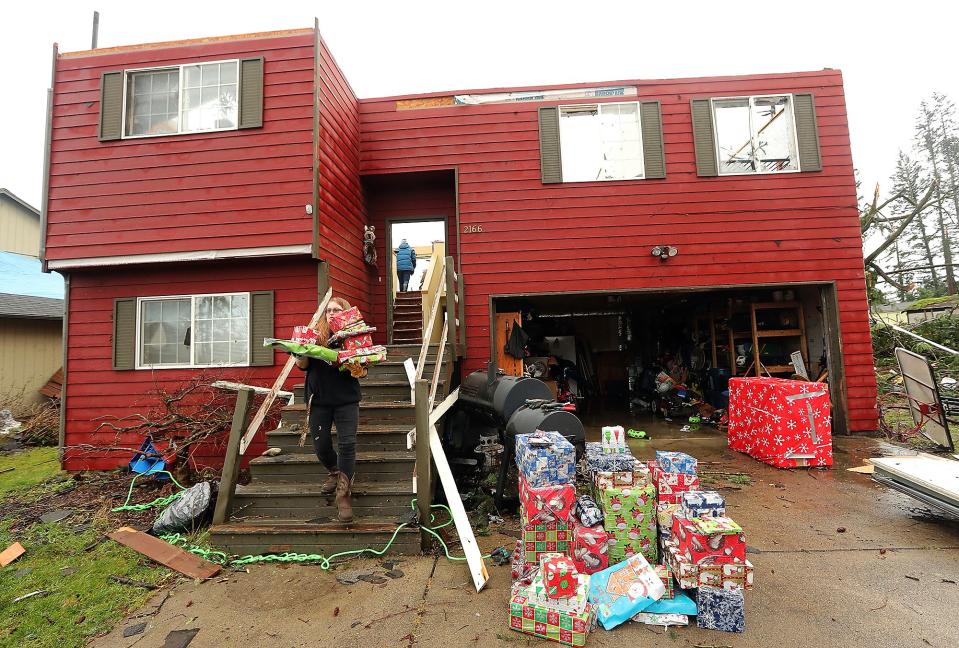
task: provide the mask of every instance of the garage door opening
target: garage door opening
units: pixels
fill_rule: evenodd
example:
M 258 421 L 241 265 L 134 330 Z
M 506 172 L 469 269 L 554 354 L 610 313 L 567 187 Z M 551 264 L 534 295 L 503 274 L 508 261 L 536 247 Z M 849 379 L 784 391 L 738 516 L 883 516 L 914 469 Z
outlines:
M 845 432 L 846 424 L 836 305 L 832 284 L 772 286 L 662 292 L 549 294 L 493 297 L 491 351 L 499 369 L 517 376 L 522 372 L 545 380 L 559 400 L 574 403 L 592 441 L 603 425 L 619 425 L 655 435 L 692 433 L 699 429 L 696 419 L 719 418 L 728 405 L 728 379 L 743 376 L 804 377 L 829 383 L 834 417 L 833 432 Z

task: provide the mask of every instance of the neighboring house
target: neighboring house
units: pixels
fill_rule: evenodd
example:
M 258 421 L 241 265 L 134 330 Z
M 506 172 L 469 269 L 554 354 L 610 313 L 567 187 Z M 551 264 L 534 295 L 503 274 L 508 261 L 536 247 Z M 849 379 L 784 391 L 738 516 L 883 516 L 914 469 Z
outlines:
M 40 247 L 40 212 L 4 188 L 0 190 L 0 408 L 11 406 L 25 407 L 44 399 L 39 391 L 62 365 L 62 322 L 64 309 L 62 277 L 55 273 L 43 274 L 38 256 Z
M 959 310 L 959 297 L 953 296 L 920 300 L 902 311 L 906 318 L 906 321 L 910 324 L 914 324 L 939 318 L 943 316 L 956 314 Z
M 386 327 L 389 278 L 363 264 L 363 225 L 385 232 L 388 220 L 442 218 L 447 222 L 446 249 L 465 281 L 466 355 L 461 372 L 485 368 L 491 356 L 490 333 L 497 312 L 513 310 L 521 298 L 545 309 L 653 298 L 682 302 L 692 290 L 704 302 L 735 289 L 761 302 L 766 294 L 791 292 L 804 304 L 813 358 L 827 357 L 837 432 L 874 430 L 876 391 L 855 187 L 841 74 L 838 70 L 707 78 L 644 80 L 358 99 L 315 29 L 94 50 L 56 55 L 43 262 L 67 276 L 66 444 L 114 445 L 114 435 L 97 432 L 96 417 L 140 412 L 155 384 L 174 385 L 200 372 L 270 384 L 284 359 L 258 343 L 308 320 L 328 285 L 360 308 L 370 324 Z M 67 469 L 116 467 L 129 457 L 86 450 L 64 456 Z M 650 253 L 655 246 L 675 246 L 679 254 L 664 261 Z M 386 236 L 377 238 L 378 256 L 384 260 Z

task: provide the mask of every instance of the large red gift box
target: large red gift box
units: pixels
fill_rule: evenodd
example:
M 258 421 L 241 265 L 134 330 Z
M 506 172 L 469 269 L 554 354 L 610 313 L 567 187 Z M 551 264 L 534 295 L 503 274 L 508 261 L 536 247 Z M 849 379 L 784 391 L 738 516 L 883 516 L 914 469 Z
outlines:
M 726 517 L 693 518 L 689 520 L 678 515 L 673 517 L 672 541 L 676 543 L 680 553 L 685 561 L 697 565 L 705 561 L 715 564 L 746 562 L 746 543 L 741 527 L 730 518 Z
M 552 485 L 539 487 L 532 487 L 521 473 L 519 477 L 519 496 L 521 504 L 522 522 L 525 525 L 532 522 L 569 521 L 576 498 L 575 486 L 571 484 Z
M 673 472 L 665 472 L 654 462 L 650 462 L 651 473 L 657 494 L 657 503 L 662 504 L 681 504 L 683 494 L 688 491 L 699 490 L 700 482 L 698 475 Z
M 610 536 L 600 523 L 592 527 L 583 526 L 574 520 L 571 530 L 572 536 L 572 542 L 571 557 L 578 571 L 587 574 L 592 574 L 605 569 L 609 566 L 609 546 Z
M 729 408 L 728 446 L 732 449 L 749 455 L 763 462 L 782 468 L 832 465 L 832 454 L 830 404 L 827 385 L 820 383 L 761 377 L 732 378 L 729 382 L 730 397 Z

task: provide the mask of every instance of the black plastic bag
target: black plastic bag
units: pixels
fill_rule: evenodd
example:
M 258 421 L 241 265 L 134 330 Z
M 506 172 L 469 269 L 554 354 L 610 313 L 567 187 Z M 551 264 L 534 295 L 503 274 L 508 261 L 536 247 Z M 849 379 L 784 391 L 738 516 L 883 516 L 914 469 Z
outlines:
M 215 499 L 215 490 L 212 482 L 206 481 L 197 484 L 184 491 L 181 496 L 166 508 L 157 518 L 151 530 L 152 534 L 157 536 L 185 531 L 191 532 L 205 525 L 212 516 L 212 512 Z

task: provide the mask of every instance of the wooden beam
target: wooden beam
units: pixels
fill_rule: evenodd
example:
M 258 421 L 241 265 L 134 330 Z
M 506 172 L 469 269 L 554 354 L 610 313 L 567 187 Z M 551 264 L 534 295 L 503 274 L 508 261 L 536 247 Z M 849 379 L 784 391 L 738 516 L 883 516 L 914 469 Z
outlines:
M 277 396 L 289 375 L 295 363 L 295 359 L 290 355 L 271 389 L 258 409 L 241 441 L 239 454 L 243 455 L 265 419 Z M 332 287 L 326 293 L 324 297 L 309 323 L 309 328 L 315 328 L 324 314 L 327 305 L 332 297 Z
M 459 396 L 459 388 L 457 388 L 429 413 L 429 425 L 435 425 L 457 401 Z M 416 428 L 414 427 L 408 432 L 407 449 L 413 449 L 416 437 Z
M 458 315 L 457 300 L 457 293 L 455 283 L 455 272 L 452 257 L 445 257 L 445 267 L 446 301 L 445 305 L 446 313 L 446 327 L 444 330 L 444 335 L 447 340 L 447 344 L 450 348 L 451 357 L 455 358 L 458 357 L 458 352 L 457 327 L 456 323 Z
M 419 378 L 415 385 L 416 398 L 415 415 L 418 442 L 415 447 L 416 453 L 416 487 L 417 507 L 420 523 L 427 526 L 431 524 L 431 492 L 432 494 L 429 431 L 428 381 Z M 432 537 L 425 531 L 421 531 L 421 546 L 424 551 L 428 551 L 431 545 Z
M 438 387 L 439 380 L 441 375 L 448 331 L 447 327 L 447 323 L 444 323 L 439 345 L 428 397 L 428 410 L 432 411 Z
M 157 538 L 128 527 L 121 527 L 107 536 L 155 561 L 192 578 L 205 579 L 216 575 L 222 570 L 221 566 L 205 560 L 176 546 Z
M 212 524 L 221 524 L 229 520 L 232 508 L 239 468 L 239 450 L 240 442 L 246 429 L 249 411 L 252 404 L 253 389 L 245 388 L 238 391 L 230 433 L 223 466 Z
M 416 367 L 416 380 L 422 378 L 423 373 L 434 326 L 439 307 L 440 299 L 438 292 L 433 296 L 434 300 L 431 309 L 430 315 L 426 326 L 423 331 L 423 339 Z

